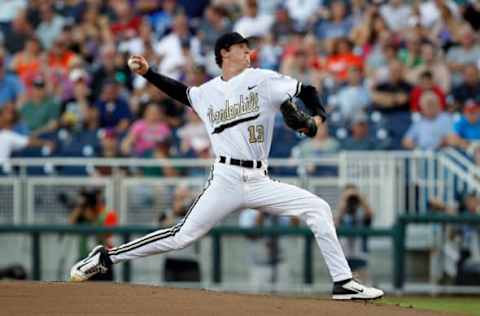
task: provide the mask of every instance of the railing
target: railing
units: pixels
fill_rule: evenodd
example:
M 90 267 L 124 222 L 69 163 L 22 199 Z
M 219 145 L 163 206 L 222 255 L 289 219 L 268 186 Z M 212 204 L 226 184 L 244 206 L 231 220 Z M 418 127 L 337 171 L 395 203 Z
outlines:
M 480 216 L 471 215 L 455 216 L 441 214 L 439 215 L 431 214 L 429 215 L 403 215 L 398 218 L 395 225 L 388 229 L 350 229 L 341 228 L 337 230 L 339 237 L 352 237 L 389 238 L 392 243 L 392 255 L 394 259 L 392 278 L 393 288 L 399 292 L 403 292 L 406 276 L 406 260 L 407 256 L 406 237 L 407 227 L 416 224 L 437 224 L 446 225 L 459 224 L 480 225 Z M 211 267 L 212 283 L 217 284 L 222 283 L 222 238 L 228 236 L 300 236 L 304 238 L 303 277 L 304 284 L 311 285 L 314 279 L 313 272 L 313 255 L 314 239 L 310 230 L 303 227 L 240 228 L 236 227 L 220 226 L 211 230 L 209 234 L 212 238 L 212 254 L 213 258 Z M 41 234 L 64 234 L 93 235 L 103 233 L 109 233 L 122 236 L 122 241 L 127 242 L 133 234 L 147 234 L 159 228 L 150 226 L 130 226 L 109 228 L 103 227 L 72 225 L 0 225 L 0 234 L 12 233 L 25 234 L 30 234 L 32 241 L 31 257 L 32 263 L 32 276 L 34 280 L 41 280 L 41 273 L 42 269 L 41 254 L 42 249 L 40 238 Z M 131 271 L 130 262 L 123 263 L 122 279 L 126 282 L 131 281 Z
M 314 238 L 310 230 L 304 227 L 279 227 L 257 228 L 244 228 L 229 226 L 221 226 L 212 229 L 209 234 L 212 238 L 212 282 L 217 284 L 222 282 L 222 238 L 228 236 L 237 236 L 248 237 L 255 236 L 259 237 L 270 236 L 295 236 L 304 238 L 303 279 L 304 284 L 312 284 L 314 279 L 313 258 Z M 123 242 L 129 242 L 133 234 L 147 234 L 159 228 L 158 227 L 144 226 L 102 227 L 94 226 L 72 225 L 0 225 L 0 234 L 29 234 L 32 239 L 31 259 L 32 265 L 32 278 L 35 280 L 41 280 L 42 263 L 41 256 L 42 248 L 40 238 L 42 234 L 62 234 L 93 235 L 107 233 L 121 236 Z M 379 237 L 383 238 L 387 237 L 394 241 L 398 239 L 393 235 L 397 232 L 391 229 L 341 229 L 337 231 L 340 237 L 360 237 L 364 236 L 374 238 Z M 126 282 L 131 281 L 131 269 L 130 262 L 123 263 L 122 280 Z M 392 273 L 392 281 L 396 284 L 398 277 L 396 271 L 396 265 Z M 393 251 L 392 255 L 398 260 L 397 247 L 392 247 Z

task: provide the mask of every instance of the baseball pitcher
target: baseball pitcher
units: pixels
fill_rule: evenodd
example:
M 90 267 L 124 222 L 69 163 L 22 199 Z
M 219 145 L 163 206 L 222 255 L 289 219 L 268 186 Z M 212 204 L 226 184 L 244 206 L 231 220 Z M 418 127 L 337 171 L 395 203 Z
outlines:
M 105 273 L 114 264 L 138 258 L 184 248 L 203 236 L 218 222 L 227 215 L 240 209 L 250 208 L 273 214 L 299 217 L 310 227 L 320 248 L 334 283 L 332 299 L 375 299 L 383 296 L 383 291 L 365 286 L 354 280 L 337 237 L 330 207 L 323 199 L 301 188 L 272 180 L 267 173 L 267 161 L 271 145 L 275 113 L 280 110 L 289 127 L 310 137 L 316 136 L 317 126 L 326 120 L 326 113 L 320 102 L 315 88 L 273 71 L 250 68 L 250 51 L 247 39 L 235 32 L 222 35 L 216 42 L 215 51 L 216 60 L 223 74 L 197 87 L 190 87 L 153 71 L 142 56 L 134 56 L 129 59 L 130 68 L 174 99 L 192 108 L 201 118 L 207 129 L 216 159 L 211 169 L 210 176 L 202 192 L 197 198 L 182 221 L 172 227 L 159 230 L 133 241 L 108 250 L 100 245 L 92 250 L 88 257 L 74 265 L 71 270 L 71 280 L 76 281 L 85 281 L 97 273 Z M 312 115 L 300 111 L 292 101 L 293 96 L 303 101 Z

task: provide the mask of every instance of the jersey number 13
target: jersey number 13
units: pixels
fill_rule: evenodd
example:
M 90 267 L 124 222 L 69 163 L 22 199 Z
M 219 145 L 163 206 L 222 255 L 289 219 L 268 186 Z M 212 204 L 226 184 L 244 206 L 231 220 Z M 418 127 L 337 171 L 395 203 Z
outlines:
M 249 137 L 249 142 L 252 143 L 263 143 L 264 141 L 264 129 L 263 125 L 255 125 L 257 126 L 252 125 L 248 127 Z

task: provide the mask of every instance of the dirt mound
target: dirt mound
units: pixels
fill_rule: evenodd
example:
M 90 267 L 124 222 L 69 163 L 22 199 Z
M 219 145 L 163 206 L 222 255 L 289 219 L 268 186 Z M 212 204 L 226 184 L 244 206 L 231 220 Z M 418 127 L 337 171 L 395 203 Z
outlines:
M 381 315 L 441 315 L 437 313 L 413 310 L 392 306 L 380 306 L 371 303 L 357 302 L 336 302 L 326 299 L 289 298 L 276 296 L 260 295 L 248 295 L 200 290 L 176 289 L 125 284 L 105 283 L 20 282 L 0 283 L 0 315 L 126 315 L 192 315 L 197 316 L 210 315 L 273 315 L 277 316 L 288 315 L 299 315 L 303 316 L 316 315 L 352 315 L 359 316 L 366 315 L 370 316 Z

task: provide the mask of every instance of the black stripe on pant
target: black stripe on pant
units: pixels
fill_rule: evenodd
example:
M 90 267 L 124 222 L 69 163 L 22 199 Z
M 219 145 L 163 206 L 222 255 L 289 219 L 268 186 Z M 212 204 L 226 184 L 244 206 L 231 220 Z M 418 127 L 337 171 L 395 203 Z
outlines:
M 209 187 L 213 179 L 213 173 L 214 169 L 212 165 L 209 180 L 208 178 L 207 183 L 201 193 L 197 197 L 190 207 L 184 218 L 177 224 L 169 228 L 163 229 L 156 232 L 152 235 L 148 235 L 144 237 L 139 239 L 112 249 L 108 251 L 108 255 L 118 255 L 138 248 L 144 246 L 162 239 L 175 236 L 180 230 L 184 224 L 203 194 L 204 194 Z

